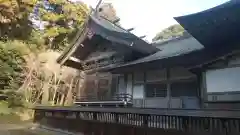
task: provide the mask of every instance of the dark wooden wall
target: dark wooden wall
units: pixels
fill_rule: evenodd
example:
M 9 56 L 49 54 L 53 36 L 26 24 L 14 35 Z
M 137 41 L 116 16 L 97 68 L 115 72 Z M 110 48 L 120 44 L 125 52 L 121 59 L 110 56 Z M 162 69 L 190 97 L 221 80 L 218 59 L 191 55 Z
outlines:
M 82 97 L 88 97 L 88 96 L 100 99 L 103 98 L 110 98 L 112 94 L 114 91 L 114 87 L 112 85 L 112 80 L 113 78 L 111 74 L 109 73 L 93 73 L 95 74 L 87 75 L 86 74 L 85 83 L 84 81 L 84 86 L 81 91 L 79 95 L 77 96 Z

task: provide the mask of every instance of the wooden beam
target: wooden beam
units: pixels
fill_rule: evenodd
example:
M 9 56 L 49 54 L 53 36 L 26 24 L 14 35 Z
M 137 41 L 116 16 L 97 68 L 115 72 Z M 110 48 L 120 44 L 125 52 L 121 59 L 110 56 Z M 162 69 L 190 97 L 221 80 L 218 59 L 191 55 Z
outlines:
M 225 56 L 218 57 L 212 60 L 207 61 L 201 64 L 187 68 L 189 70 L 193 68 L 202 68 L 204 64 L 205 65 L 208 65 L 222 59 L 225 57 L 228 57 L 232 55 L 240 53 L 240 50 L 237 50 L 233 51 L 230 53 L 223 55 Z
M 108 113 L 118 113 L 120 114 L 124 112 L 124 113 L 129 114 L 151 115 L 170 116 L 175 116 L 184 117 L 188 116 L 197 117 L 203 118 L 201 117 L 224 118 L 232 118 L 229 120 L 236 118 L 240 118 L 240 112 L 239 110 L 229 109 L 220 109 L 222 108 L 216 109 L 178 109 L 170 108 L 172 109 L 166 108 L 157 109 L 155 108 L 110 108 L 90 107 L 86 107 L 88 108 L 74 106 L 70 107 L 64 106 L 66 107 L 58 106 L 35 106 L 33 109 L 36 111 L 40 111 L 41 113 L 46 112 L 57 112 L 55 111 L 64 112 L 77 112 L 75 113 L 82 112 L 89 112 Z M 66 114 L 68 113 L 63 113 Z
M 130 28 L 126 30 L 129 32 L 131 31 L 134 30 L 134 28 Z
M 141 36 L 138 38 L 142 38 L 141 39 L 146 37 L 146 35 Z
M 77 58 L 71 56 L 69 59 L 69 60 L 73 60 L 72 61 L 80 63 L 81 61 Z
M 119 22 L 120 20 L 120 18 L 117 19 L 112 22 L 115 24 Z

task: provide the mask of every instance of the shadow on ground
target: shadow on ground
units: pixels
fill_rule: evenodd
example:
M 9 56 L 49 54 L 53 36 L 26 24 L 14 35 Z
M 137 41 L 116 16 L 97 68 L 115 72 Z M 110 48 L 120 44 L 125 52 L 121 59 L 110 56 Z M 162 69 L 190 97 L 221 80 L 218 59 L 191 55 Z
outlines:
M 44 131 L 36 130 L 32 128 L 33 126 L 34 125 L 30 123 L 28 124 L 23 125 L 15 124 L 0 124 L 0 135 L 50 135 L 49 133 Z
M 20 130 L 18 129 L 18 130 L 8 130 L 8 131 L 0 131 L 0 135 L 39 135 L 34 133 L 32 133 L 24 130 Z M 39 134 L 40 135 L 40 134 Z M 41 135 L 42 135 L 42 134 Z
M 0 115 L 0 135 L 49 135 L 49 134 L 41 132 L 42 133 L 36 132 L 36 131 L 32 129 L 33 125 L 33 124 L 31 120 L 27 121 L 24 121 L 20 120 L 19 116 L 13 115 Z

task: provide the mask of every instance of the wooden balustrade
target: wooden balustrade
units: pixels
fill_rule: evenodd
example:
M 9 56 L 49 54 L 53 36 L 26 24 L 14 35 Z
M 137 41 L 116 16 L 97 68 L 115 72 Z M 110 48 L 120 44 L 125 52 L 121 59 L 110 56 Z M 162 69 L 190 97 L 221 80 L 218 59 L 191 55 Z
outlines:
M 240 134 L 240 111 L 236 110 L 196 110 L 166 109 L 147 109 L 125 108 L 93 108 L 61 107 L 35 107 L 35 122 L 51 127 L 65 129 L 73 131 L 78 131 L 86 133 L 96 133 L 100 130 L 106 134 L 109 132 L 113 133 L 112 129 L 116 130 L 113 134 L 120 134 L 121 130 L 126 130 L 126 134 L 138 134 L 140 130 L 147 134 L 162 134 L 166 132 L 169 134 L 170 133 L 185 135 L 185 134 L 198 135 L 211 135 L 215 134 L 222 135 L 236 135 Z M 103 129 L 95 128 L 93 127 L 102 127 Z M 106 129 L 110 131 L 102 131 Z M 134 130 L 134 133 L 131 131 Z M 70 125 L 66 124 L 69 123 Z

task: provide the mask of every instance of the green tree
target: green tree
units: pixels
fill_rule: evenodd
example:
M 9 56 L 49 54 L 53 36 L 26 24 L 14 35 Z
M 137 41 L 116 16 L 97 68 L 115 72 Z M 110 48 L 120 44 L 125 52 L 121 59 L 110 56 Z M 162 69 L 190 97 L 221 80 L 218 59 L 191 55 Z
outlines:
M 41 19 L 47 22 L 48 22 L 44 31 L 43 38 L 45 39 L 46 43 L 50 49 L 58 49 L 62 50 L 66 45 L 65 43 L 69 41 L 69 35 L 73 35 L 71 34 L 74 33 L 79 29 L 81 29 L 86 20 L 89 11 L 86 5 L 82 3 L 73 3 L 67 0 L 49 0 L 50 3 L 53 8 L 54 6 L 54 11 L 50 12 L 44 8 L 40 8 Z
M 11 39 L 17 38 L 22 39 L 26 39 L 31 32 L 31 27 L 27 24 L 29 24 L 28 16 L 31 11 L 37 0 L 0 0 L 0 39 L 13 38 Z
M 32 11 L 33 6 L 35 5 L 38 0 L 0 0 L 0 8 L 1 6 L 0 13 L 0 22 L 3 23 L 9 23 L 16 22 L 20 19 L 21 19 L 27 14 L 31 11 Z
M 42 1 L 34 0 L 0 0 L 0 40 L 13 39 L 19 39 L 24 40 L 33 44 L 37 44 L 39 48 L 44 48 L 40 46 L 46 45 L 45 48 L 50 49 L 55 49 L 62 50 L 66 46 L 68 41 L 72 34 L 82 27 L 87 17 L 89 11 L 86 5 L 82 3 L 78 2 L 79 3 L 73 3 L 67 0 L 49 0 L 50 4 L 54 10 L 52 11 L 47 10 L 42 4 L 39 9 L 40 11 L 40 19 L 44 21 L 48 22 L 44 30 L 44 31 L 33 30 L 30 24 L 29 17 L 37 3 Z
M 20 100 L 23 98 L 18 94 L 21 93 L 25 94 L 24 97 L 26 97 L 24 88 L 28 89 L 32 92 L 36 91 L 39 92 L 37 88 L 42 89 L 42 84 L 44 83 L 42 77 L 44 75 L 49 76 L 48 72 L 44 68 L 39 71 L 41 72 L 30 72 L 32 68 L 32 64 L 40 63 L 35 67 L 38 69 L 45 63 L 40 62 L 39 54 L 45 52 L 50 52 L 53 50 L 61 50 L 68 44 L 72 37 L 74 37 L 76 32 L 81 29 L 86 20 L 89 11 L 86 5 L 82 3 L 72 3 L 67 0 L 49 0 L 50 4 L 54 9 L 53 11 L 46 10 L 43 5 L 39 7 L 40 15 L 40 20 L 48 22 L 44 30 L 39 30 L 33 28 L 29 19 L 30 16 L 33 11 L 36 4 L 39 0 L 0 0 L 0 94 L 4 94 L 8 96 L 8 102 L 10 106 L 18 105 L 17 103 L 21 104 Z M 31 80 L 35 80 L 30 83 L 26 83 L 28 78 L 26 73 L 31 73 Z M 54 80 L 61 80 L 61 77 L 55 77 Z M 27 87 L 22 87 L 24 83 Z M 41 93 L 37 93 L 39 94 L 39 98 L 41 97 Z M 33 61 L 30 60 L 34 57 Z M 35 98 L 33 95 L 31 98 Z M 54 72 L 56 69 L 54 67 Z
M 184 28 L 180 25 L 178 24 L 174 24 L 176 25 L 173 25 L 165 29 L 159 33 L 155 34 L 157 35 L 151 40 L 155 41 L 160 40 L 164 40 L 176 37 L 183 35 L 184 31 L 185 32 Z
M 10 106 L 21 105 L 20 101 L 20 97 L 22 97 L 16 92 L 21 85 L 23 81 L 23 77 L 21 73 L 22 72 L 25 65 L 24 53 L 27 53 L 25 49 L 26 49 L 25 45 L 20 42 L 16 41 L 10 41 L 6 42 L 0 42 L 0 83 L 1 81 L 0 88 L 0 93 L 7 95 L 8 97 L 9 104 Z

